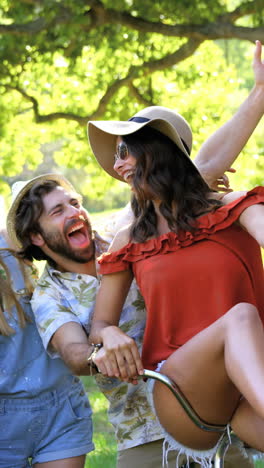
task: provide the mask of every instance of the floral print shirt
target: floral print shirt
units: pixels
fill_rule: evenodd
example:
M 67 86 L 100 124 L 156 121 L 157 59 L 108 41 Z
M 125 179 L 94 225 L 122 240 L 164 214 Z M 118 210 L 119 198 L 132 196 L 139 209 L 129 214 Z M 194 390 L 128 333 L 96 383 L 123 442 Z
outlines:
M 47 264 L 34 292 L 31 304 L 34 312 L 39 332 L 45 347 L 52 357 L 59 357 L 48 347 L 52 336 L 60 326 L 70 321 L 81 323 L 88 335 L 89 333 L 96 294 L 99 284 L 99 279 L 89 275 L 66 272 L 60 272 Z M 118 450 L 122 450 L 146 443 L 161 439 L 163 437 L 162 430 L 148 403 L 146 391 L 146 383 L 141 380 L 136 386 L 113 378 L 108 378 L 101 375 L 95 376 L 97 383 L 109 402 L 108 417 L 114 428 L 118 446 Z M 133 282 L 123 309 L 120 321 L 120 328 L 135 340 L 141 350 L 143 335 L 145 327 L 145 308 L 143 299 L 134 281 Z M 107 250 L 108 246 L 121 223 L 119 216 L 112 216 L 105 226 L 100 223 L 100 229 L 104 235 L 102 239 L 95 231 L 95 240 L 97 255 Z M 131 215 L 128 207 L 122 212 L 123 224 L 125 224 L 125 220 L 129 221 Z

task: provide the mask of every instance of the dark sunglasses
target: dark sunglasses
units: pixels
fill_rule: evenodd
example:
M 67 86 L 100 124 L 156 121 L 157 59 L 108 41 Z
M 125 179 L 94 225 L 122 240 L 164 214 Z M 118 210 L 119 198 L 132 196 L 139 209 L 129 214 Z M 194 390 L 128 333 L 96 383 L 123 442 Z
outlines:
M 119 143 L 116 149 L 116 153 L 114 155 L 114 162 L 115 162 L 120 159 L 123 160 L 125 160 L 128 156 L 128 152 L 129 154 L 128 148 L 125 142 L 121 141 L 123 142 Z

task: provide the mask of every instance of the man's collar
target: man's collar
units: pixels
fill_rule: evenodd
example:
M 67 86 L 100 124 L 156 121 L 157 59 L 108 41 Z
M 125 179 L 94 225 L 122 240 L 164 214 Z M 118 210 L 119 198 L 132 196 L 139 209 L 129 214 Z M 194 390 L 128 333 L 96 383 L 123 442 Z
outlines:
M 72 272 L 67 272 L 63 271 L 63 272 L 55 268 L 47 263 L 45 269 L 47 274 L 52 278 L 68 280 L 75 281 L 75 280 L 79 280 L 83 277 L 90 276 L 88 277 L 92 277 L 91 275 L 82 273 Z

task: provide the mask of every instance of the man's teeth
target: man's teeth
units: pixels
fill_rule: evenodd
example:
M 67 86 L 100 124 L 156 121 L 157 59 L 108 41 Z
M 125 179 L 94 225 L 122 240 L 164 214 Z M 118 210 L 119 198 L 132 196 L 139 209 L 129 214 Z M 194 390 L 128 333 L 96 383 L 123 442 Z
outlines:
M 83 223 L 79 223 L 71 227 L 68 233 L 69 234 L 71 234 L 76 231 L 82 228 L 83 227 Z

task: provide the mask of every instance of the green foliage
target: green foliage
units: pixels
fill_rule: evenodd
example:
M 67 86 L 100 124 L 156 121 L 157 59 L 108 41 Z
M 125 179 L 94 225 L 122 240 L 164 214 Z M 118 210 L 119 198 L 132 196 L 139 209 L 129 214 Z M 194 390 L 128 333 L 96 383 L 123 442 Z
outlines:
M 26 178 L 38 173 L 53 170 L 62 171 L 84 193 L 86 206 L 92 211 L 114 208 L 123 204 L 129 199 L 129 191 L 124 184 L 114 181 L 99 168 L 87 143 L 86 123 L 90 119 L 126 119 L 145 105 L 159 104 L 175 108 L 190 121 L 194 134 L 194 156 L 203 141 L 234 112 L 252 85 L 252 33 L 261 34 L 261 29 L 255 30 L 263 21 L 263 0 L 247 3 L 247 11 L 232 19 L 232 10 L 244 4 L 239 0 L 191 0 L 187 2 L 166 0 L 155 2 L 151 0 L 98 0 L 90 1 L 58 0 L 37 1 L 21 0 L 0 0 L 0 93 L 1 97 L 0 112 L 0 178 L 6 183 L 18 178 Z M 261 133 L 251 140 L 237 166 L 239 170 L 234 179 L 237 184 L 246 177 L 249 185 L 262 180 L 263 143 Z M 223 14 L 227 24 L 242 24 L 241 37 L 247 38 L 242 26 L 248 26 L 248 40 L 232 39 L 223 28 Z M 179 30 L 165 29 L 174 25 L 184 28 Z M 6 185 L 0 184 L 0 192 L 6 192 Z M 192 40 L 198 43 L 192 49 Z
M 139 17 L 146 17 L 151 21 L 160 21 L 161 18 L 164 22 L 172 24 L 176 22 L 201 22 L 207 19 L 212 19 L 223 11 L 225 6 L 223 2 L 217 0 L 213 2 L 209 0 L 196 0 L 183 2 L 182 0 L 163 0 L 158 2 L 154 2 L 151 0 L 144 0 L 144 3 L 140 0 L 119 0 L 115 1 L 113 6 L 113 0 L 105 0 L 104 3 L 107 7 L 116 9 L 118 11 L 122 10 L 133 11 L 133 15 Z

